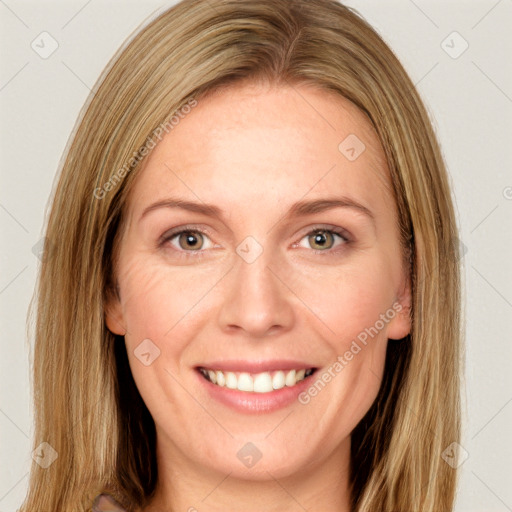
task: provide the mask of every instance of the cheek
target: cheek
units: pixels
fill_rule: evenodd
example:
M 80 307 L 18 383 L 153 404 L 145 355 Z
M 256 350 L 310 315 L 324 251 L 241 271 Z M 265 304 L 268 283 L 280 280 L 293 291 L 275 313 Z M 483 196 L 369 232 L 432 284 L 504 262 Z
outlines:
M 204 324 L 210 321 L 214 313 L 211 309 L 211 298 L 215 296 L 215 287 L 224 273 L 205 272 L 189 266 L 171 270 L 160 262 L 155 262 L 144 254 L 125 265 L 126 272 L 120 276 L 123 311 L 127 329 L 125 340 L 131 370 L 138 389 L 155 418 L 158 417 L 160 408 L 165 408 L 161 413 L 165 416 L 168 402 L 174 404 L 174 409 L 187 410 L 187 404 L 190 397 L 178 387 L 172 377 L 181 382 L 187 375 L 191 360 L 194 355 L 194 340 Z
M 365 261 L 364 265 L 347 267 L 326 267 L 318 275 L 306 277 L 297 274 L 294 280 L 294 290 L 300 291 L 300 299 L 314 315 L 308 314 L 303 328 L 308 329 L 313 323 L 317 331 L 330 347 L 330 361 L 320 374 L 316 376 L 316 381 L 320 380 L 315 390 L 311 389 L 313 395 L 304 397 L 305 403 L 323 387 L 322 381 L 338 399 L 333 401 L 330 393 L 323 393 L 318 403 L 322 408 L 339 407 L 340 402 L 347 409 L 344 418 L 361 419 L 367 411 L 377 394 L 383 374 L 387 344 L 387 330 L 396 314 L 393 304 L 394 299 L 392 278 L 389 267 L 379 259 Z M 339 424 L 345 432 L 355 425 Z
M 120 275 L 122 306 L 127 330 L 125 340 L 131 372 L 141 395 L 151 411 L 154 418 L 165 417 L 167 407 L 173 403 L 180 411 L 187 402 L 187 396 L 175 383 L 173 377 L 181 381 L 182 375 L 181 360 L 186 361 L 189 347 L 200 318 L 205 316 L 201 299 L 214 284 L 212 277 L 192 272 L 178 270 L 171 272 L 161 264 L 142 254 L 120 263 L 120 267 L 125 270 Z
M 299 398 L 300 403 L 310 408 L 311 414 L 320 417 L 335 433 L 328 442 L 333 451 L 338 440 L 349 435 L 370 408 L 376 397 L 382 382 L 387 346 L 387 329 L 394 316 L 392 287 L 387 279 L 382 279 L 386 271 L 378 265 L 371 270 L 332 273 L 329 279 L 322 280 L 323 285 L 319 286 L 320 281 L 304 279 L 302 283 L 297 283 L 302 291 L 301 298 L 311 311 L 315 313 L 316 322 L 317 330 L 330 348 L 329 362 L 316 375 L 310 386 Z
M 394 284 L 391 270 L 384 260 L 371 254 L 357 259 L 355 263 L 317 266 L 313 271 L 306 272 L 302 269 L 288 268 L 286 273 L 282 272 L 283 280 L 297 296 L 308 311 L 307 317 L 317 324 L 323 337 L 341 353 L 348 349 L 351 341 L 359 336 L 364 339 L 364 333 L 371 331 L 372 337 L 376 337 L 375 328 L 384 339 L 389 322 L 393 317 Z
M 173 334 L 183 328 L 190 317 L 196 315 L 204 306 L 203 302 L 208 302 L 202 300 L 215 285 L 218 280 L 218 276 L 197 269 L 190 271 L 184 267 L 171 271 L 160 263 L 152 262 L 150 258 L 142 257 L 133 261 L 125 268 L 129 269 L 122 275 L 123 281 L 123 314 L 126 321 L 128 336 L 134 343 L 139 339 L 150 338 L 162 342 L 167 339 L 173 339 Z

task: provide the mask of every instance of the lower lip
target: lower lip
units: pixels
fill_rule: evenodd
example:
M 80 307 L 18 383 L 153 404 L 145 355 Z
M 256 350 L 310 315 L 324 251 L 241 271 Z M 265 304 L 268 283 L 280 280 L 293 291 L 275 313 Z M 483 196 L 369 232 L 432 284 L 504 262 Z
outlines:
M 286 386 L 280 389 L 265 393 L 245 392 L 236 389 L 232 389 L 214 384 L 202 376 L 198 369 L 196 371 L 199 380 L 211 397 L 221 403 L 240 412 L 257 414 L 268 413 L 287 407 L 297 400 L 299 394 L 307 389 L 310 385 L 310 378 L 315 372 L 293 386 Z

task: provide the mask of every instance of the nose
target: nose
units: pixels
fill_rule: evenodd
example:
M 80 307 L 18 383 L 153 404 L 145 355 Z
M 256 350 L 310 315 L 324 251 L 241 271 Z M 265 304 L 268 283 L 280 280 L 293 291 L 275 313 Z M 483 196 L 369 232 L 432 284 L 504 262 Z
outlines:
M 284 332 L 292 328 L 294 319 L 293 302 L 293 293 L 282 279 L 281 274 L 267 257 L 267 252 L 265 251 L 254 262 L 248 263 L 241 258 L 237 258 L 234 264 L 234 268 L 228 274 L 222 294 L 223 297 L 218 319 L 221 329 L 225 332 L 239 331 L 252 338 L 259 338 Z

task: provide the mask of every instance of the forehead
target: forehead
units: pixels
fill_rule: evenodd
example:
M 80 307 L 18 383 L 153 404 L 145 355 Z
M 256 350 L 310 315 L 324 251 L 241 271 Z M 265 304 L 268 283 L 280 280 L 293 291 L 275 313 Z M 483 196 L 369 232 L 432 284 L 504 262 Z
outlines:
M 219 203 L 220 207 L 241 212 L 259 205 L 292 203 L 306 196 L 310 199 L 338 194 L 357 196 L 363 202 L 373 205 L 377 215 L 386 210 L 393 201 L 386 161 L 378 138 L 369 120 L 354 104 L 336 93 L 311 86 L 283 87 L 269 87 L 249 84 L 229 87 L 198 100 L 198 105 L 177 124 L 149 154 L 139 172 L 129 201 L 130 217 L 140 212 L 148 202 L 164 199 L 166 194 L 178 195 L 205 202 Z

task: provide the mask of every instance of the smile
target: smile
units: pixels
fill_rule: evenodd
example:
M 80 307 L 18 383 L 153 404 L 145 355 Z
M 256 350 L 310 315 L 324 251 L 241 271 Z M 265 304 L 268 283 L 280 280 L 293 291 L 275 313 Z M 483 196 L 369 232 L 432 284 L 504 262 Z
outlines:
M 287 387 L 293 387 L 315 372 L 316 368 L 306 368 L 287 370 L 267 371 L 259 373 L 237 372 L 223 371 L 200 367 L 199 371 L 204 378 L 217 386 L 250 393 L 267 393 Z

